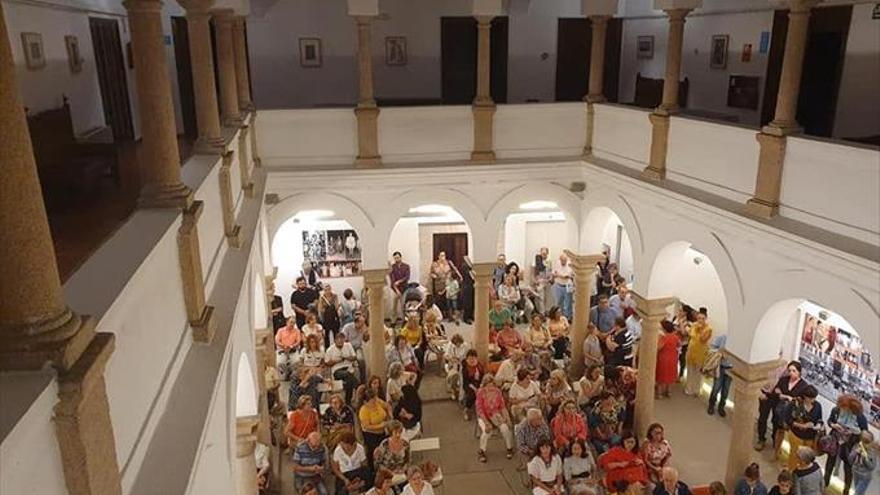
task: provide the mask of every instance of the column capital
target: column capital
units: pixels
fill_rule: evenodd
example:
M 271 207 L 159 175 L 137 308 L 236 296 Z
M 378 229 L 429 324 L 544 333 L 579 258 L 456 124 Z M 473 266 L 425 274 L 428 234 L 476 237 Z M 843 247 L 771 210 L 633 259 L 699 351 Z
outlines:
M 766 382 L 769 373 L 784 364 L 784 360 L 780 359 L 756 363 L 749 363 L 725 349 L 721 351 L 730 362 L 732 366 L 731 372 L 733 376 L 748 385 L 752 385 L 759 386 Z
M 376 16 L 361 15 L 353 16 L 358 27 L 369 27 L 372 23 Z
M 563 252 L 569 259 L 575 272 L 588 272 L 595 271 L 597 263 L 602 262 L 605 258 L 603 254 L 583 255 L 579 255 L 567 249 Z
M 211 15 L 211 10 L 215 3 L 215 0 L 178 0 L 178 2 L 186 11 L 187 16 L 195 14 Z
M 597 26 L 603 26 L 607 24 L 612 17 L 613 16 L 607 15 L 592 15 L 587 17 L 590 21 L 592 26 L 596 27 Z
M 495 267 L 498 265 L 494 262 L 486 262 L 484 263 L 474 263 L 473 266 L 474 273 L 476 278 L 481 279 L 488 279 L 493 275 Z
M 479 28 L 487 29 L 491 27 L 491 23 L 495 17 L 490 15 L 476 15 L 473 17 L 477 20 Z
M 581 0 L 581 14 L 587 17 L 600 16 L 611 17 L 618 11 L 618 0 Z
M 644 297 L 632 289 L 630 293 L 635 301 L 637 314 L 641 317 L 647 320 L 661 320 L 667 316 L 666 308 L 673 304 L 675 300 L 673 297 L 665 297 L 649 299 Z
M 233 9 L 223 8 L 219 9 L 213 9 L 210 11 L 214 18 L 215 22 L 226 23 L 231 23 L 235 17 L 235 13 Z
M 822 0 L 770 0 L 770 4 L 777 9 L 785 9 L 790 10 L 790 13 L 808 13 L 813 8 L 819 4 Z
M 258 415 L 252 416 L 236 417 L 236 457 L 240 458 L 254 455 L 257 437 L 256 432 L 260 419 Z
M 664 10 L 665 14 L 666 13 L 670 23 L 684 23 L 686 16 L 694 9 L 680 8 L 673 9 Z
M 160 0 L 124 0 L 123 5 L 128 12 L 132 14 L 139 13 L 160 13 L 162 8 L 163 2 Z
M 385 285 L 386 279 L 388 272 L 388 268 L 380 268 L 378 269 L 370 269 L 362 270 L 361 273 L 364 279 L 365 285 L 370 288 L 375 287 L 381 287 Z

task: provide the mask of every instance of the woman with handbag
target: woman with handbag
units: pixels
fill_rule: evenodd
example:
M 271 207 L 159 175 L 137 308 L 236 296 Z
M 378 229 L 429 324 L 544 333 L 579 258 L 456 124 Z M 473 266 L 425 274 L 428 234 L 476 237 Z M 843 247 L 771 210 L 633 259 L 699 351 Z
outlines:
M 828 425 L 831 429 L 830 433 L 836 440 L 837 452 L 833 454 L 829 452 L 826 463 L 824 481 L 826 488 L 830 483 L 831 476 L 836 466 L 838 459 L 842 460 L 844 469 L 844 487 L 841 495 L 848 495 L 853 478 L 853 471 L 849 456 L 850 451 L 859 441 L 861 432 L 868 431 L 868 424 L 867 419 L 863 412 L 863 405 L 857 397 L 845 393 L 838 396 L 837 405 L 832 410 L 828 420 Z
M 822 406 L 817 402 L 818 390 L 811 385 L 806 388 L 802 397 L 795 400 L 789 412 L 788 425 L 789 430 L 786 436 L 788 440 L 790 453 L 787 462 L 788 469 L 793 470 L 797 467 L 798 461 L 795 454 L 800 446 L 806 446 L 816 450 L 816 439 L 819 431 L 822 427 Z
M 777 455 L 778 456 L 783 438 L 787 429 L 788 417 L 788 412 L 793 400 L 803 395 L 809 385 L 801 378 L 801 373 L 802 367 L 800 361 L 790 361 L 787 366 L 787 374 L 780 378 L 777 383 L 772 392 L 772 396 L 776 402 L 773 418 L 776 423 L 777 431 L 774 440 L 774 448 Z

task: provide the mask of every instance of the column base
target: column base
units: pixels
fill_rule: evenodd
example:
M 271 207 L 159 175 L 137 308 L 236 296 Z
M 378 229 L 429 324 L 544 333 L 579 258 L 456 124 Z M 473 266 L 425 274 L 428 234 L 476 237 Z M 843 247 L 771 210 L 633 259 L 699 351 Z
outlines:
M 194 197 L 193 191 L 187 186 L 181 183 L 170 185 L 165 184 L 159 185 L 149 185 L 144 186 L 138 199 L 137 204 L 139 208 L 187 208 L 193 203 Z
M 237 249 L 241 247 L 242 243 L 241 226 L 239 225 L 234 225 L 230 232 L 225 234 L 227 242 L 229 247 Z
M 111 420 L 104 373 L 107 362 L 115 347 L 115 336 L 110 333 L 96 333 L 81 357 L 68 371 L 58 374 L 58 402 L 54 409 L 54 419 L 67 487 L 70 494 L 97 494 L 118 495 L 122 493 L 113 428 Z
M 751 198 L 746 203 L 743 210 L 747 215 L 765 219 L 770 219 L 778 214 L 779 205 L 763 201 L 757 198 Z
M 241 114 L 234 116 L 223 116 L 222 119 L 223 125 L 227 127 L 232 127 L 236 128 L 241 127 L 244 123 L 244 119 Z
M 584 97 L 584 102 L 592 104 L 597 103 L 603 103 L 607 101 L 607 100 L 604 95 L 600 94 L 594 95 L 589 95 L 589 94 Z
M 359 168 L 376 168 L 382 165 L 381 156 L 373 156 L 369 157 L 365 156 L 358 156 L 355 160 L 355 166 Z
M 803 133 L 803 128 L 796 122 L 792 122 L 776 121 L 774 120 L 767 125 L 763 126 L 761 130 L 762 133 L 780 137 Z
M 225 152 L 226 144 L 227 144 L 225 139 L 221 137 L 214 138 L 198 138 L 194 144 L 194 148 L 193 149 L 196 154 L 221 154 Z
M 255 183 L 252 182 L 242 185 L 242 188 L 247 198 L 253 198 L 255 194 L 255 189 L 254 184 Z
M 494 151 L 473 151 L 471 154 L 471 161 L 474 162 L 483 163 L 492 162 L 496 160 L 496 156 Z
M 48 361 L 61 370 L 69 370 L 85 351 L 94 337 L 96 323 L 90 316 L 81 316 L 66 308 L 61 313 L 43 321 L 28 325 L 24 325 L 9 332 L 4 332 L 5 335 L 19 335 L 24 336 L 13 339 L 0 338 L 0 370 L 38 370 L 43 368 Z
M 656 181 L 664 180 L 666 175 L 665 169 L 660 169 L 649 166 L 642 171 L 641 176 L 646 179 Z
M 209 344 L 212 342 L 216 329 L 216 322 L 213 317 L 214 311 L 214 306 L 205 305 L 203 309 L 202 313 L 197 321 L 190 321 L 189 323 L 192 329 L 193 337 L 194 342 Z

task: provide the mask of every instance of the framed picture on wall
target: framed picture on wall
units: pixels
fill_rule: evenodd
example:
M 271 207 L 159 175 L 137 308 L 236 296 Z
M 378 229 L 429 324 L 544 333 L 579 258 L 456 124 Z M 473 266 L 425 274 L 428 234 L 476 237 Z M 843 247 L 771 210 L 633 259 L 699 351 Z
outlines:
M 400 36 L 390 36 L 385 38 L 385 64 L 391 66 L 403 66 L 407 64 L 407 42 L 406 37 Z
M 24 53 L 26 60 L 26 65 L 29 70 L 33 70 L 42 69 L 46 64 L 45 55 L 43 45 L 42 37 L 41 33 L 25 32 L 21 34 Z
M 637 39 L 637 59 L 653 59 L 654 53 L 654 36 L 639 36 Z
M 82 56 L 81 58 L 77 37 L 72 35 L 68 35 L 64 37 L 67 51 L 69 65 L 71 73 L 77 73 L 81 72 L 83 63 Z
M 313 68 L 318 68 L 322 66 L 323 61 L 321 39 L 317 38 L 299 38 L 299 50 L 300 64 L 302 67 Z
M 727 68 L 729 35 L 713 35 L 711 40 L 710 61 L 710 67 L 713 69 L 723 69 Z

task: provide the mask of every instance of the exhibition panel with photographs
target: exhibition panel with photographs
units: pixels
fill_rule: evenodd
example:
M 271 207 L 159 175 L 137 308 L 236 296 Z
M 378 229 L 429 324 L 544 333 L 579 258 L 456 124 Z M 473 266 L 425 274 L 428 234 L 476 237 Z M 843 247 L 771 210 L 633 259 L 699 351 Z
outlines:
M 321 278 L 335 278 L 359 276 L 361 268 L 361 251 L 360 240 L 356 232 L 350 229 L 341 230 L 310 230 L 302 232 L 303 250 L 304 260 L 311 262 Z

